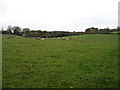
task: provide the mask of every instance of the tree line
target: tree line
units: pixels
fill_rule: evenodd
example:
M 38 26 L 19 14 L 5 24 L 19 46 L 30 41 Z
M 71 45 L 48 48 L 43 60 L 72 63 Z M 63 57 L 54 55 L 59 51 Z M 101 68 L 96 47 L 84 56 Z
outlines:
M 21 29 L 21 27 L 15 26 L 14 27 L 8 26 L 7 30 L 3 30 L 2 28 L 2 34 L 10 34 L 22 36 L 27 37 L 33 37 L 48 38 L 58 37 L 71 36 L 75 35 L 88 34 L 109 34 L 111 32 L 116 31 L 120 31 L 120 27 L 115 28 L 117 29 L 112 29 L 106 28 L 102 29 L 94 28 L 95 27 L 88 28 L 84 31 L 86 32 L 78 32 L 72 31 L 74 32 L 64 31 L 49 31 L 35 30 L 31 30 L 28 28 Z
M 16 26 L 13 27 L 9 26 L 8 26 L 7 30 L 2 30 L 2 34 L 10 34 L 22 36 L 27 37 L 34 37 L 47 38 L 60 37 L 69 36 L 76 35 L 80 35 L 84 33 L 82 32 L 78 32 L 72 31 L 74 32 L 64 31 L 49 31 L 35 30 L 31 30 L 28 28 L 21 29 L 20 27 Z

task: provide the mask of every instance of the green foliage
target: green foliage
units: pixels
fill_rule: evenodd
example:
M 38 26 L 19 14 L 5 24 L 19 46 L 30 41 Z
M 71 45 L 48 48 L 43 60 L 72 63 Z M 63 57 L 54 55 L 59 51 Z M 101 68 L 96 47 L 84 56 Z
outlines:
M 92 27 L 85 30 L 86 35 L 87 34 L 99 34 L 97 33 L 102 34 L 107 34 L 111 31 L 110 30 L 109 28 L 101 29 L 97 30 L 99 29 L 97 28 Z M 113 28 L 112 30 L 114 30 Z M 115 30 L 116 30 L 116 29 L 115 28 Z
M 3 88 L 116 88 L 118 83 L 118 36 L 116 35 L 103 35 L 105 34 L 96 35 L 91 34 L 89 35 L 84 35 L 68 37 L 66 38 L 71 38 L 73 39 L 65 40 L 55 40 L 49 39 L 39 40 L 17 36 L 9 35 L 3 35 L 3 67 Z
M 22 35 L 20 34 L 21 32 L 21 28 L 17 26 L 14 26 L 13 28 L 15 36 L 16 35 Z

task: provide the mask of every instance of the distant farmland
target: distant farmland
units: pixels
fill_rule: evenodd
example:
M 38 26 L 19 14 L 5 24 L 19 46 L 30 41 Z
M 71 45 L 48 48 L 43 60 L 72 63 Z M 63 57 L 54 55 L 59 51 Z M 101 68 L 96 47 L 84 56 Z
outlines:
M 50 39 L 38 40 L 31 38 L 27 38 L 19 36 L 7 35 L 3 35 L 2 52 L 3 56 L 2 64 L 3 72 L 3 88 L 114 88 L 118 87 L 118 35 L 102 34 L 91 34 L 89 35 L 83 35 L 67 37 L 65 38 L 69 38 L 67 40 L 59 39 Z

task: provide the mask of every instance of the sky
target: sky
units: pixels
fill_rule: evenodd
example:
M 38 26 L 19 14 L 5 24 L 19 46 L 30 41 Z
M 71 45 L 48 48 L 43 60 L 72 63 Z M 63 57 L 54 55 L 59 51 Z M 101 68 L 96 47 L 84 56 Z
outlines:
M 86 31 L 84 30 L 91 27 L 104 28 L 108 28 L 106 27 L 112 28 L 116 28 L 118 25 L 118 4 L 119 0 L 0 0 L 0 28 L 2 28 L 2 26 L 5 30 L 9 25 L 14 26 L 18 26 L 22 28 L 29 28 L 32 30 L 37 30 L 56 31 Z

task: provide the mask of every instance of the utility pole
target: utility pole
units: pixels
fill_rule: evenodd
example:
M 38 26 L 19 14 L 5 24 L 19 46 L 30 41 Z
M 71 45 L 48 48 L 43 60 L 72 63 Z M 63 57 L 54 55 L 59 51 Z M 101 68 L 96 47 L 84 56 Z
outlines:
M 2 26 L 1 31 L 3 31 L 3 27 Z

